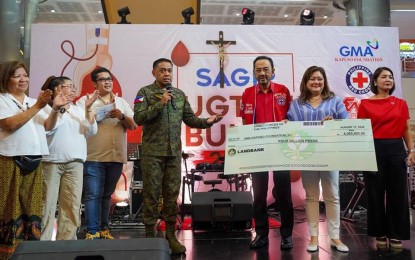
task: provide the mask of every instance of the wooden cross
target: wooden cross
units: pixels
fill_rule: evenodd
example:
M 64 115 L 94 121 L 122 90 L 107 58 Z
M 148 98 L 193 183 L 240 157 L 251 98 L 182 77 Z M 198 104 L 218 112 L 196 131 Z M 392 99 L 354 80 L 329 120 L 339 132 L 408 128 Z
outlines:
M 207 39 L 206 44 L 214 45 L 218 48 L 220 72 L 220 88 L 224 88 L 224 68 L 226 55 L 225 48 L 229 46 L 230 45 L 235 45 L 237 41 L 224 41 L 223 31 L 219 31 L 219 40 L 208 40 Z

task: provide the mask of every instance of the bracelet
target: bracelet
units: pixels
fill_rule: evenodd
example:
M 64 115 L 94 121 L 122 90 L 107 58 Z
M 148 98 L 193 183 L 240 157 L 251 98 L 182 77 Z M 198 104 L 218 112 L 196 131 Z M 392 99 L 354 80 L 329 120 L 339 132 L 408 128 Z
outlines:
M 406 152 L 411 153 L 415 152 L 415 149 L 413 147 L 412 149 L 407 149 L 409 150 Z
M 87 112 L 92 112 L 92 109 L 88 109 L 90 110 L 87 110 Z

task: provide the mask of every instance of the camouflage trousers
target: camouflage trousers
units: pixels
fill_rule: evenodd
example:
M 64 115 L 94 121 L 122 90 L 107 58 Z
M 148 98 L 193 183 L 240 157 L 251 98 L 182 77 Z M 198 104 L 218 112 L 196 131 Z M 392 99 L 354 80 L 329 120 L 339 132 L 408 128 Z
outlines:
M 143 180 L 143 198 L 144 202 L 143 209 L 143 221 L 145 225 L 154 225 L 159 218 L 163 218 L 166 222 L 175 222 L 176 220 L 178 208 L 177 205 L 177 199 L 180 191 L 181 179 L 181 156 L 163 156 L 141 155 L 141 165 Z M 160 212 L 160 195 L 163 199 L 162 212 Z

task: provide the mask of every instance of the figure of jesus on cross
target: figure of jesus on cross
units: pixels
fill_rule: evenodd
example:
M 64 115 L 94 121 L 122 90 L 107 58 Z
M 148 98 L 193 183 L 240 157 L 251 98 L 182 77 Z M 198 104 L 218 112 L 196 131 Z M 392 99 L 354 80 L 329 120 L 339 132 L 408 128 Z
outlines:
M 212 40 L 211 43 L 211 44 L 217 47 L 218 49 L 219 63 L 220 61 L 220 68 L 224 68 L 225 62 L 227 57 L 226 56 L 225 48 L 227 48 L 231 43 L 228 42 L 228 43 L 224 45 L 220 43 L 219 44 L 215 44 Z
M 207 44 L 213 45 L 218 48 L 219 61 L 220 75 L 220 87 L 223 88 L 224 86 L 224 71 L 225 61 L 227 57 L 226 54 L 225 49 L 230 45 L 235 45 L 237 41 L 224 41 L 223 38 L 223 31 L 219 31 L 219 40 L 207 40 L 206 43 Z

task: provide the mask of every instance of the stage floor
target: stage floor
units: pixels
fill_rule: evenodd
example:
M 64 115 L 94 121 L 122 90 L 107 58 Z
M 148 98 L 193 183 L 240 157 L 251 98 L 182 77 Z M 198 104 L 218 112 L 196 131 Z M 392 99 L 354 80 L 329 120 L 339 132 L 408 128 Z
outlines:
M 220 229 L 216 230 L 204 231 L 180 230 L 177 235 L 180 242 L 184 243 L 187 249 L 186 255 L 172 255 L 172 259 L 220 260 L 242 260 L 291 259 L 295 260 L 320 259 L 320 260 L 331 259 L 415 259 L 415 210 L 411 209 L 411 235 L 412 239 L 409 241 L 403 241 L 403 249 L 400 251 L 384 250 L 380 250 L 376 248 L 375 240 L 366 236 L 366 213 L 364 208 L 354 214 L 355 223 L 342 221 L 341 226 L 341 239 L 350 249 L 350 253 L 342 253 L 330 248 L 329 239 L 327 231 L 327 224 L 323 213 L 320 214 L 320 225 L 319 250 L 314 253 L 308 253 L 306 249 L 309 239 L 306 221 L 306 217 L 304 209 L 295 209 L 295 223 L 293 233 L 293 239 L 294 249 L 286 251 L 280 251 L 280 243 L 281 239 L 278 228 L 269 230 L 269 245 L 259 249 L 253 250 L 249 248 L 249 243 L 255 235 L 254 230 L 237 231 Z M 140 223 L 115 224 L 111 226 L 111 233 L 116 239 L 145 238 L 144 226 Z M 81 231 L 79 234 L 79 239 L 83 239 L 85 233 Z M 273 214 L 278 220 L 278 214 Z M 159 236 L 164 235 L 160 231 Z

